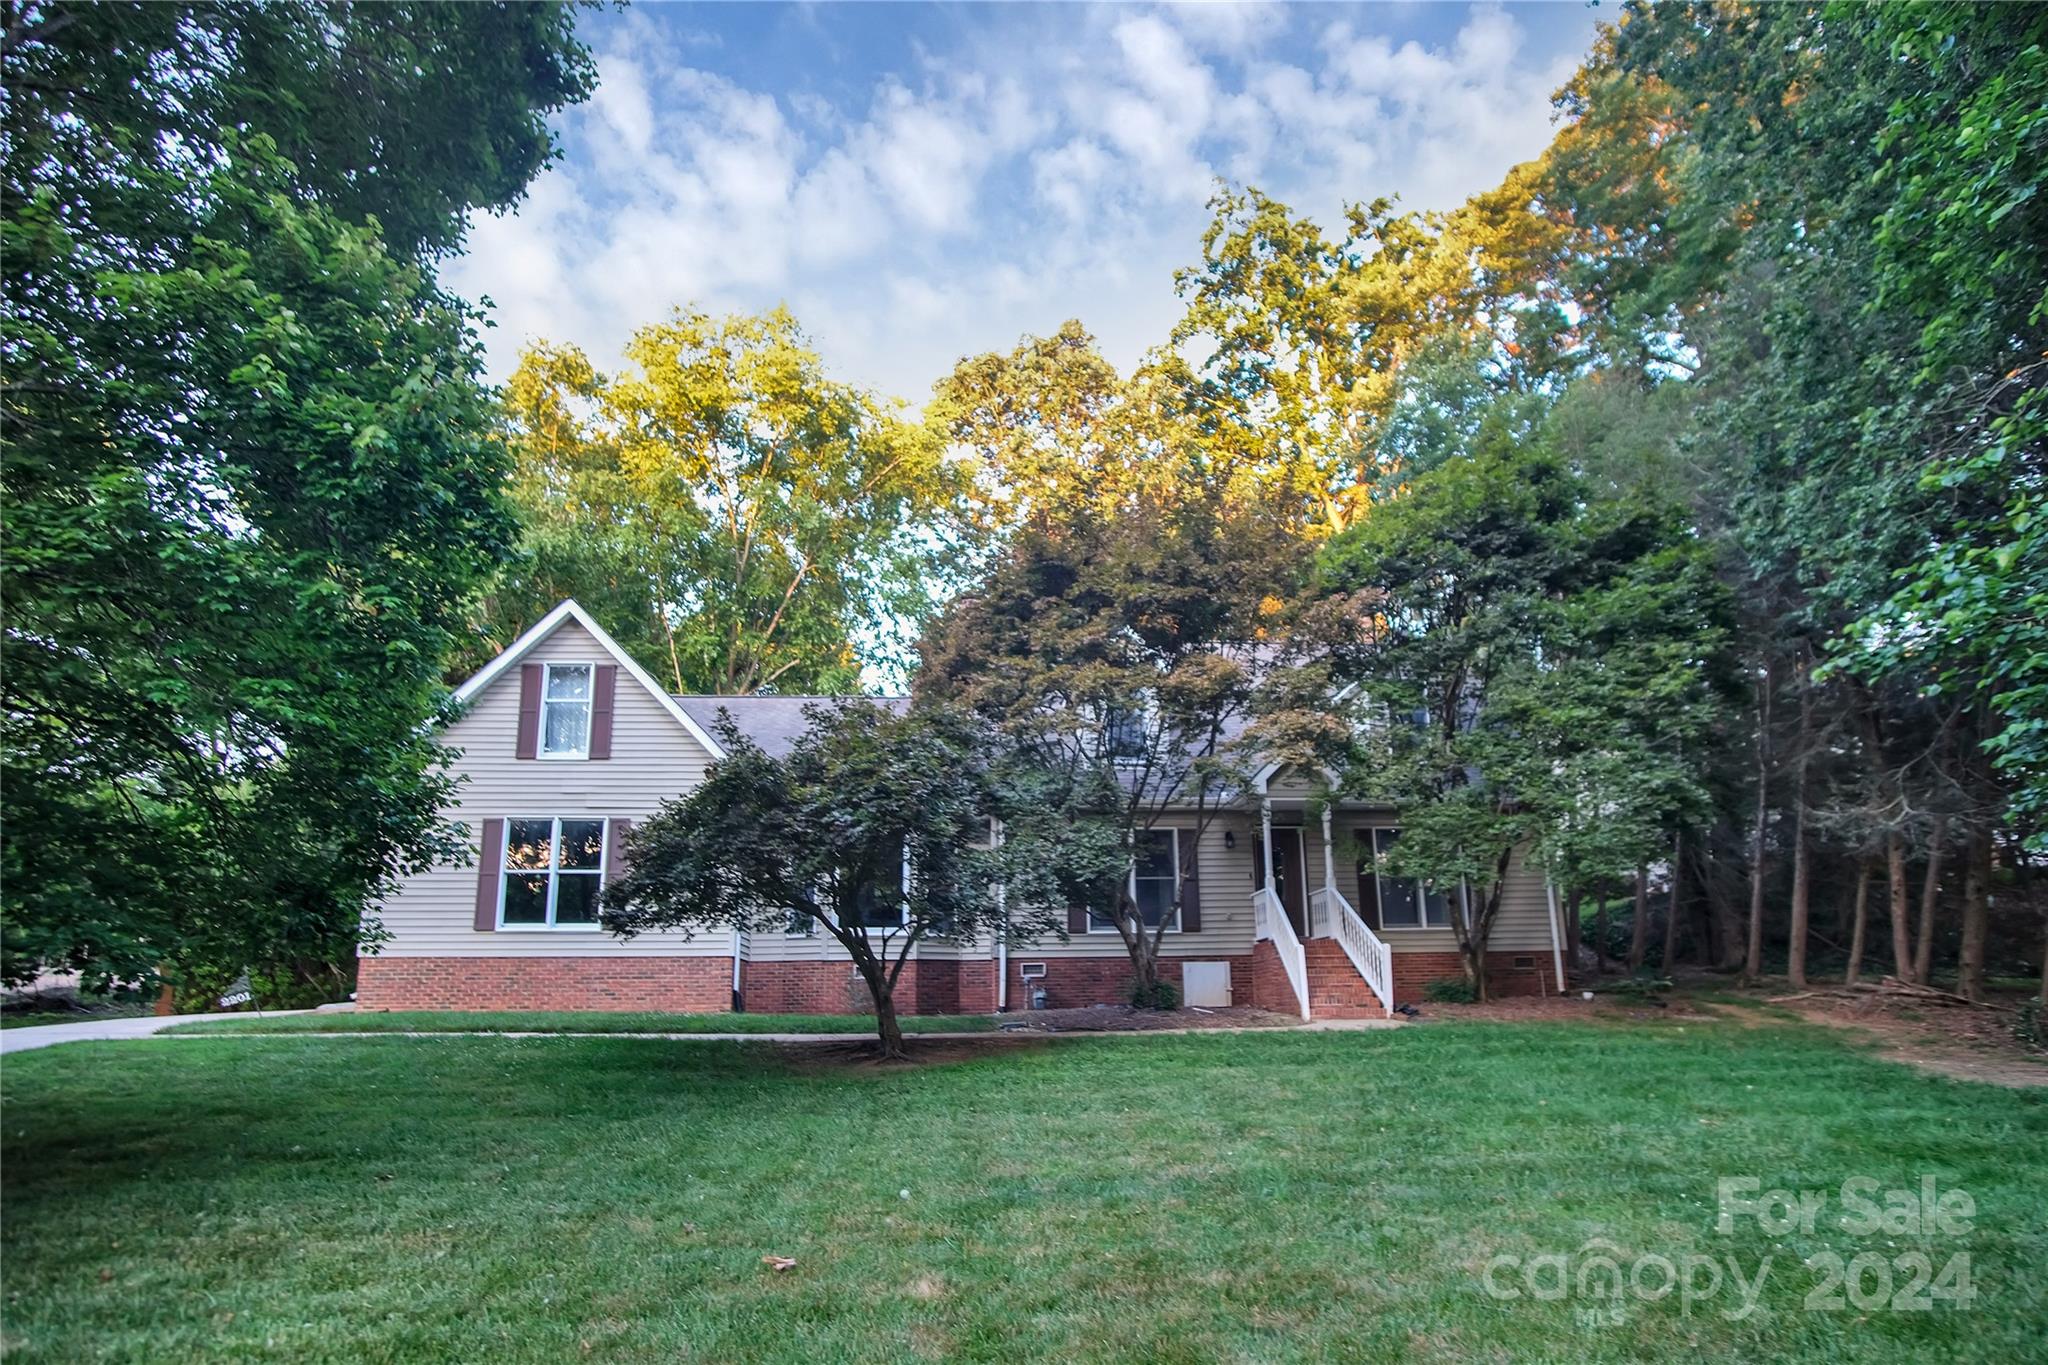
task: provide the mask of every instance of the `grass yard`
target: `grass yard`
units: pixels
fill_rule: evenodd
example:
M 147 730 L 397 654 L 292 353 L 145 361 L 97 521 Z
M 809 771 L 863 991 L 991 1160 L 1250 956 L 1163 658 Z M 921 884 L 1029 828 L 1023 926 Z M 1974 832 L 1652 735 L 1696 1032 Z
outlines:
M 2048 1096 L 1920 1075 L 1809 1027 L 1452 1023 L 1352 1034 L 1265 1033 L 933 1044 L 955 1059 L 896 1069 L 828 1061 L 789 1047 L 615 1039 L 203 1039 L 72 1045 L 8 1058 L 4 1074 L 4 1330 L 10 1359 L 382 1361 L 1379 1360 L 2041 1360 L 2048 1337 Z M 1735 1256 L 1747 1278 L 1770 1256 L 1759 1309 L 1738 1321 L 1733 1289 L 1708 1300 L 1488 1297 L 1484 1274 L 1495 1255 L 1580 1257 L 1594 1238 L 1616 1256 Z M 1810 1256 L 1969 1254 L 1973 1308 L 1805 1310 Z M 1958 1237 L 1849 1236 L 1831 1196 L 1852 1175 L 1912 1190 L 1928 1175 L 1975 1198 L 1973 1227 Z M 1717 1176 L 1830 1192 L 1829 1210 L 1812 1233 L 1715 1232 Z M 761 1264 L 770 1253 L 797 1259 L 786 1274 Z
M 174 1026 L 165 1032 L 188 1033 L 529 1032 L 544 1033 L 874 1033 L 872 1015 L 813 1015 L 734 1013 L 696 1014 L 656 1012 L 572 1012 L 350 1011 L 328 1013 L 204 1021 Z M 989 1015 L 900 1016 L 903 1033 L 993 1031 L 996 1021 Z

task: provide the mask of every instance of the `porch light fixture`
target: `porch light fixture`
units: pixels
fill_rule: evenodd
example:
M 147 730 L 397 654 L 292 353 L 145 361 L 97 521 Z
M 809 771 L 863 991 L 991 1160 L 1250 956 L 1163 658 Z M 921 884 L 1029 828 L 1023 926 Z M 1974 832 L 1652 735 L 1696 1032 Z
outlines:
M 1235 838 L 1234 831 L 1226 830 L 1223 836 L 1223 844 L 1226 849 L 1234 849 L 1235 845 Z

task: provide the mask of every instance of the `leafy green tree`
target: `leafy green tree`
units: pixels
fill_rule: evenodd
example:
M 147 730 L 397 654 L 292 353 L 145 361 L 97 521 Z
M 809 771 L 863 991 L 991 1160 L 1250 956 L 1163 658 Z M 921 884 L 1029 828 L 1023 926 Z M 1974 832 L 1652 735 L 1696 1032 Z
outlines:
M 482 652 L 500 648 L 552 601 L 569 594 L 617 603 L 621 643 L 680 693 L 834 692 L 858 687 L 863 663 L 896 668 L 905 660 L 905 627 L 927 615 L 967 533 L 964 478 L 926 428 L 905 421 L 865 392 L 829 377 L 790 315 L 779 309 L 757 316 L 712 317 L 688 310 L 637 331 L 626 347 L 627 369 L 607 376 L 574 347 L 536 346 L 527 352 L 505 395 L 514 457 L 513 496 L 529 527 L 524 556 L 488 599 L 482 619 Z
M 1371 603 L 1378 625 L 1353 674 L 1384 719 L 1365 733 L 1345 789 L 1401 810 L 1402 838 L 1386 856 L 1391 871 L 1469 894 L 1469 911 L 1449 915 L 1469 983 L 1485 999 L 1487 946 L 1518 851 L 1576 891 L 1661 855 L 1672 831 L 1702 810 L 1699 751 L 1717 712 L 1707 681 L 1723 635 L 1711 565 L 1687 540 L 1673 509 L 1636 498 L 1604 496 L 1540 437 L 1527 434 L 1519 405 L 1502 398 L 1463 450 L 1381 494 L 1370 515 L 1323 547 L 1320 564 L 1327 587 Z
M 1338 604 L 1301 604 L 1296 591 L 1309 569 L 1308 547 L 1261 503 L 1241 500 L 1190 462 L 1176 479 L 1158 479 L 1113 508 L 1095 504 L 1042 513 L 1018 530 L 982 580 L 954 602 L 926 634 L 914 696 L 964 707 L 988 720 L 1021 767 L 1039 776 L 1030 817 L 1062 900 L 1114 925 L 1130 956 L 1138 1000 L 1161 1000 L 1158 970 L 1161 941 L 1182 907 L 1141 906 L 1132 893 L 1131 862 L 1160 828 L 1180 827 L 1178 885 L 1192 881 L 1197 844 L 1266 763 L 1278 759 L 1321 772 L 1343 752 L 1350 731 L 1331 701 L 1331 657 L 1351 622 Z
M 848 701 L 810 711 L 811 726 L 785 757 L 770 756 L 728 722 L 718 732 L 727 754 L 691 793 L 667 805 L 628 835 L 629 870 L 606 890 L 603 926 L 624 936 L 656 929 L 724 929 L 781 934 L 795 925 L 828 935 L 845 951 L 871 993 L 881 1053 L 898 1059 L 905 1051 L 893 995 L 905 963 L 920 942 L 983 943 L 992 935 L 1021 946 L 1055 927 L 1042 888 L 1044 862 L 1027 838 L 1012 837 L 992 847 L 992 831 L 1010 808 L 1007 783 L 982 727 L 962 714 L 924 708 L 898 715 L 870 702 Z
M 997 539 L 1026 520 L 1067 507 L 1115 504 L 1167 467 L 1158 460 L 1175 446 L 1170 422 L 1143 372 L 1127 381 L 1100 353 L 1093 337 L 1072 319 L 1048 337 L 1025 336 L 1010 352 L 965 357 L 935 386 L 926 420 L 949 444 L 973 457 L 976 505 L 984 529 Z
M 1407 368 L 1420 357 L 1472 347 L 1486 354 L 1490 383 L 1511 389 L 1534 386 L 1562 366 L 1570 330 L 1555 281 L 1567 234 L 1531 207 L 1541 192 L 1534 168 L 1517 168 L 1502 186 L 1447 214 L 1400 213 L 1387 198 L 1347 206 L 1342 237 L 1334 237 L 1256 189 L 1217 193 L 1200 263 L 1175 275 L 1188 308 L 1171 336 L 1173 347 L 1150 362 L 1180 416 L 1208 450 L 1254 472 L 1267 492 L 1297 499 L 1295 522 L 1318 534 L 1341 529 L 1369 509 L 1374 486 L 1401 473 L 1398 449 L 1383 444 Z
M 432 257 L 458 243 L 467 211 L 508 206 L 551 152 L 545 115 L 589 91 L 591 66 L 558 6 L 75 5 L 6 4 L 0 54 L 9 128 L 0 152 L 7 387 L 0 397 L 0 600 L 6 619 L 0 759 L 4 759 L 4 976 L 72 967 L 92 981 L 149 979 L 164 964 L 312 965 L 352 957 L 361 913 L 387 879 L 451 851 L 436 814 L 449 784 L 426 728 L 446 696 L 438 677 L 467 593 L 493 570 L 512 534 L 471 311 L 435 286 Z

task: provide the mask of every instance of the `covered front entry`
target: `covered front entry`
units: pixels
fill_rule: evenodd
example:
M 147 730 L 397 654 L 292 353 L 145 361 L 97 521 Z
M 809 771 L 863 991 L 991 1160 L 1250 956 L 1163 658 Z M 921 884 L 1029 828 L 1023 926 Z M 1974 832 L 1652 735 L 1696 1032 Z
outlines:
M 1306 939 L 1312 935 L 1308 921 L 1303 832 L 1301 828 L 1272 828 L 1271 866 L 1277 893 L 1287 918 L 1299 938 Z M 1254 840 L 1254 886 L 1263 889 L 1268 862 L 1263 842 Z

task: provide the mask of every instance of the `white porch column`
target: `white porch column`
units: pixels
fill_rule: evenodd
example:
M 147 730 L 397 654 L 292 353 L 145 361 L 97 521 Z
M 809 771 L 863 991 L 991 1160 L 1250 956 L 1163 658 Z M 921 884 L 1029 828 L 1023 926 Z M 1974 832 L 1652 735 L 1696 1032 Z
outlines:
M 1268 797 L 1262 795 L 1260 804 L 1261 820 L 1261 851 L 1263 878 L 1262 887 L 1277 897 L 1278 890 L 1275 884 L 1272 850 L 1271 804 Z
M 1324 929 L 1334 937 L 1336 929 L 1333 899 L 1335 894 L 1334 879 L 1335 874 L 1334 853 L 1332 843 L 1332 811 L 1326 804 L 1321 813 L 1321 828 L 1323 844 L 1324 882 Z

